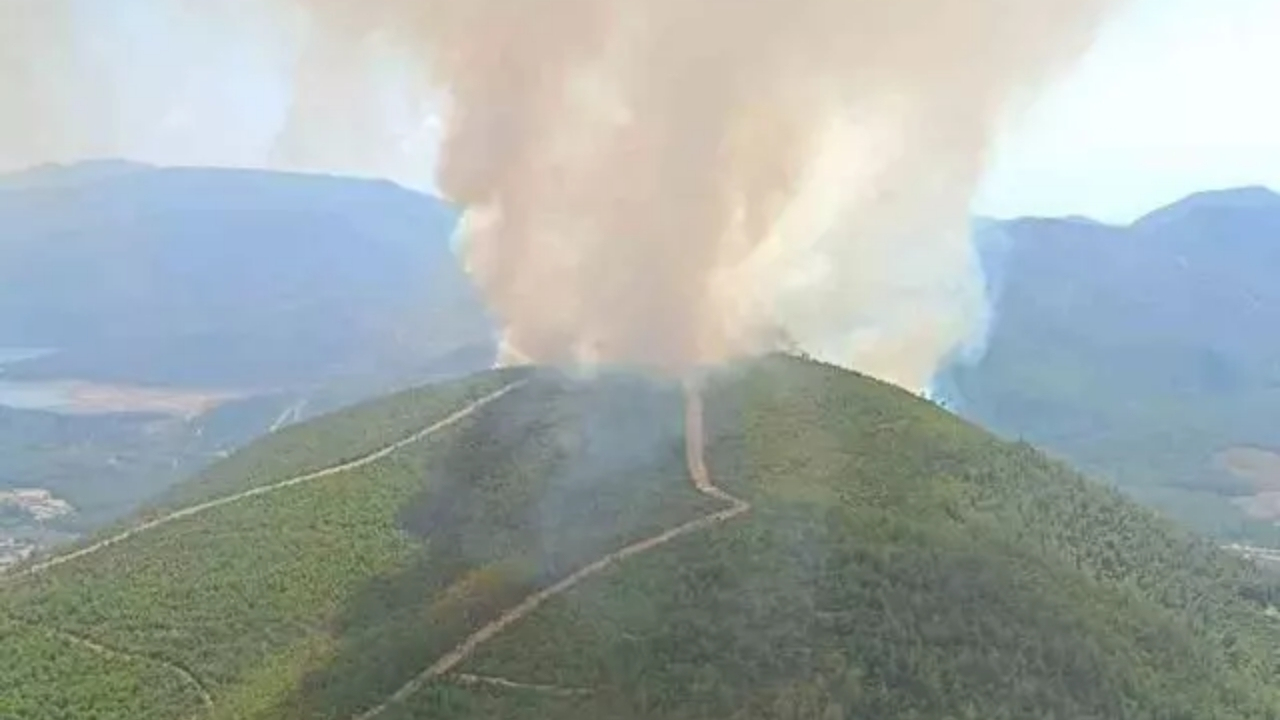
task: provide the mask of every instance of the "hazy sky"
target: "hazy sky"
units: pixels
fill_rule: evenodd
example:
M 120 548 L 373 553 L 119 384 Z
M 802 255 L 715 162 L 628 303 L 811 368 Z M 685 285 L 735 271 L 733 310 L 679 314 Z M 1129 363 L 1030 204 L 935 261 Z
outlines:
M 1259 183 L 1280 189 L 1280 11 L 1280 0 L 1137 0 L 1114 19 L 1093 51 L 1005 134 L 976 211 L 997 216 L 1082 214 L 1123 222 L 1196 190 Z M 211 5 L 218 14 L 194 16 L 182 9 L 189 0 L 73 0 L 83 11 L 81 53 L 72 59 L 37 56 L 32 62 L 82 69 L 81 91 L 100 97 L 104 86 L 112 87 L 115 122 L 103 124 L 102 134 L 67 146 L 86 154 L 122 154 L 162 164 L 261 165 L 268 162 L 289 101 L 284 78 L 263 69 L 286 66 L 292 49 L 268 39 L 263 19 L 252 12 L 255 3 Z M 384 176 L 421 188 L 431 183 L 432 133 L 399 108 L 384 151 L 353 166 L 348 155 L 325 160 L 337 165 L 304 169 Z M 6 155 L 0 142 L 0 171 L 33 162 L 33 158 Z
M 1280 0 L 1141 0 L 1113 22 L 1089 56 L 1006 135 L 977 210 L 999 216 L 1085 214 L 1108 220 L 1129 220 L 1155 207 L 1201 189 L 1262 183 L 1280 191 Z

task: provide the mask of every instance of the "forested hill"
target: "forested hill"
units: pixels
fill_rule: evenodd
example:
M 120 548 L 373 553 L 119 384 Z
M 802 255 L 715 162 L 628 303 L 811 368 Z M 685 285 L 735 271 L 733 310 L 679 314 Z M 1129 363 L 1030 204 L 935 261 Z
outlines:
M 369 718 L 618 720 L 912 718 L 917 720 L 1067 718 L 1271 720 L 1280 708 L 1280 586 L 1263 572 L 1020 444 L 1008 444 L 902 391 L 834 368 L 773 356 L 712 374 L 703 391 L 710 488 L 693 484 L 686 466 L 681 389 L 616 371 L 576 380 L 545 370 L 510 370 L 401 394 L 288 429 L 238 453 L 127 526 L 137 530 L 0 582 L 0 714 L 24 718 Z M 565 587 L 562 580 L 625 547 L 634 550 Z M 516 619 L 473 633 L 515 609 Z
M 993 292 L 993 321 L 985 354 L 971 362 L 958 362 L 940 376 L 938 390 L 953 407 L 978 423 L 1011 437 L 1022 437 L 1121 487 L 1139 499 L 1220 536 L 1280 544 L 1280 445 L 1274 432 L 1280 409 L 1280 288 L 1273 275 L 1280 264 L 1280 195 L 1262 187 L 1197 193 L 1124 227 L 1081 219 L 1030 219 L 982 223 L 978 234 Z M 1260 471 L 1240 472 L 1239 457 L 1248 452 L 1262 460 Z

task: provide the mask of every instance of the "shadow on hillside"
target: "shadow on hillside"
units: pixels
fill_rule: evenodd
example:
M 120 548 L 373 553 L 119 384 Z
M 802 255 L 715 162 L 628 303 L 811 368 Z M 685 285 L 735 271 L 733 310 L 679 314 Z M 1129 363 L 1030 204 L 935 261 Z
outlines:
M 423 541 L 425 550 L 415 562 L 396 573 L 375 578 L 350 598 L 332 626 L 339 646 L 330 664 L 305 676 L 292 697 L 271 714 L 279 718 L 348 717 L 381 701 L 483 624 L 533 591 L 635 538 L 648 536 L 705 512 L 708 501 L 689 487 L 684 468 L 680 389 L 632 379 L 602 379 L 579 384 L 557 376 L 543 376 L 505 400 L 486 407 L 439 440 L 441 449 L 428 461 L 422 491 L 398 511 L 399 527 Z

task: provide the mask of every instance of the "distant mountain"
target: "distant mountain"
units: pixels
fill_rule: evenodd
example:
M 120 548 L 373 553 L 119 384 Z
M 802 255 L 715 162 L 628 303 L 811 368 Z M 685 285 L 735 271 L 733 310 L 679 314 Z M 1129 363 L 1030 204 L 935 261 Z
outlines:
M 13 393 L 23 392 L 23 408 L 0 408 L 0 486 L 53 488 L 81 510 L 76 521 L 89 527 L 121 513 L 267 429 L 409 384 L 487 367 L 495 355 L 492 332 L 482 304 L 449 247 L 457 213 L 443 202 L 385 182 L 255 171 L 188 168 L 163 169 L 115 160 L 46 167 L 0 178 L 0 404 Z M 166 417 L 147 410 L 127 412 L 132 387 L 230 395 L 234 400 L 212 413 Z M 83 402 L 119 408 L 88 417 L 58 415 L 57 403 L 28 405 L 48 393 L 79 393 Z
M 506 370 L 382 399 L 290 429 L 236 454 L 126 526 L 136 531 L 0 579 L 0 712 L 30 720 L 139 718 L 529 720 L 850 719 L 1273 719 L 1279 703 L 1280 580 L 1053 462 L 1025 444 L 1006 443 L 896 388 L 837 369 L 775 356 L 716 373 L 707 380 L 704 422 L 692 424 L 679 386 L 606 370 L 586 382 L 538 369 Z M 704 428 L 705 455 L 686 442 L 684 427 Z
M 1026 438 L 1122 485 L 1135 495 L 1211 531 L 1232 537 L 1280 539 L 1273 522 L 1280 517 L 1258 504 L 1258 497 L 1280 489 L 1280 474 L 1268 481 L 1246 478 L 1230 463 L 1231 453 L 1247 447 L 1280 453 L 1280 282 L 1280 195 L 1260 187 L 1197 194 L 1120 228 L 1082 219 L 1026 219 L 982 224 L 979 235 L 997 309 L 985 354 L 979 360 L 958 362 L 938 378 L 938 392 L 965 415 L 1004 433 Z
M 489 341 L 481 304 L 451 254 L 449 240 L 456 214 L 443 203 L 388 183 L 250 171 L 198 169 L 157 169 L 118 163 L 95 163 L 64 168 L 43 168 L 0 185 L 0 346 L 57 348 L 55 355 L 7 368 L 12 377 L 54 377 L 260 389 L 301 386 L 339 376 L 405 368 L 464 344 Z

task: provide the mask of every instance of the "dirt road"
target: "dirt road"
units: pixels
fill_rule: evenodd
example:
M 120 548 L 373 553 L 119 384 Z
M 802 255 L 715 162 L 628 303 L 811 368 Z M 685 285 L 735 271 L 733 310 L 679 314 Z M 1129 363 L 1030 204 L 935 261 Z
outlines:
M 302 413 L 308 402 L 307 398 L 304 398 L 285 409 L 276 419 L 267 430 L 267 434 L 271 434 L 276 432 L 287 426 L 297 422 L 302 418 Z
M 19 623 L 37 632 L 48 633 L 70 644 L 78 646 L 105 657 L 129 660 L 145 664 L 158 665 L 178 676 L 197 693 L 203 706 L 208 709 L 213 707 L 213 699 L 205 685 L 192 673 L 186 668 L 160 658 L 109 647 L 72 632 L 48 627 L 17 618 L 10 617 L 11 621 Z
M 691 481 L 699 492 L 729 504 L 727 508 L 637 542 L 604 556 L 551 586 L 537 592 L 476 631 L 456 647 L 398 690 L 383 703 L 357 716 L 353 720 L 372 720 L 394 705 L 401 703 L 422 689 L 426 684 L 451 672 L 467 659 L 482 645 L 532 613 L 547 601 L 627 559 L 658 548 L 676 539 L 733 519 L 748 512 L 751 507 L 748 503 L 725 492 L 714 484 L 705 463 L 705 435 L 702 396 L 693 383 L 685 383 L 685 437 L 687 466 Z
M 445 418 L 410 436 L 353 460 L 289 479 L 183 509 L 149 521 L 75 551 L 37 563 L 6 576 L 0 576 L 0 585 L 25 577 L 38 575 L 58 566 L 96 553 L 153 529 L 221 507 L 259 496 L 312 482 L 371 464 L 424 439 L 463 420 L 485 406 L 496 401 L 524 385 L 528 381 L 517 381 L 477 400 Z

